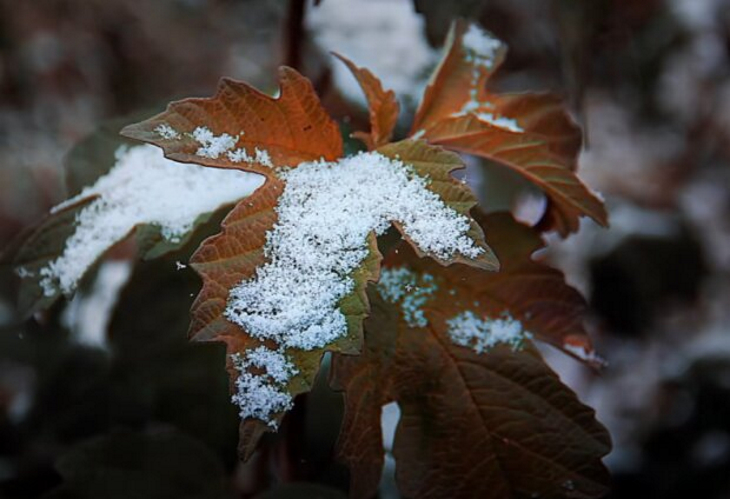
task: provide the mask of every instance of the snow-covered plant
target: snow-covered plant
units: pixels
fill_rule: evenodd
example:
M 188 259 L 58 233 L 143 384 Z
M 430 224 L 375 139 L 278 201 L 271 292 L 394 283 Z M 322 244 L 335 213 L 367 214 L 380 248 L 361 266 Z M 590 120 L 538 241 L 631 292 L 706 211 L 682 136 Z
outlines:
M 606 473 L 600 461 L 611 445 L 604 429 L 543 361 L 532 341 L 544 341 L 587 363 L 598 363 L 583 326 L 584 300 L 557 271 L 531 258 L 543 245 L 540 232 L 556 231 L 564 237 L 577 230 L 582 215 L 606 225 L 604 205 L 575 175 L 582 135 L 558 99 L 545 93 L 495 94 L 486 85 L 505 57 L 505 45 L 475 25 L 458 21 L 452 28 L 443 57 L 430 80 L 407 137 L 391 143 L 399 111 L 397 99 L 372 73 L 339 56 L 359 81 L 369 103 L 370 131 L 355 133 L 368 150 L 344 157 L 340 127 L 324 110 L 310 82 L 290 67 L 279 70 L 280 93 L 275 99 L 242 82 L 223 79 L 215 97 L 188 99 L 170 104 L 165 112 L 124 129 L 123 136 L 149 143 L 118 151 L 116 166 L 94 184 L 59 206 L 19 252 L 17 269 L 36 289 L 28 302 L 35 311 L 62 294 L 72 294 L 83 276 L 110 248 L 135 230 L 155 233 L 142 248 L 149 258 L 185 242 L 196 226 L 224 204 L 236 203 L 221 224 L 220 233 L 203 241 L 189 262 L 202 278 L 202 288 L 192 307 L 191 340 L 225 342 L 232 400 L 241 416 L 240 451 L 245 460 L 253 454 L 263 433 L 275 431 L 300 394 L 310 391 L 326 352 L 332 352 L 330 385 L 345 394 L 345 413 L 337 453 L 350 468 L 352 497 L 371 497 L 376 492 L 384 462 L 380 410 L 395 401 L 402 411 L 393 448 L 400 490 L 406 497 L 600 497 L 606 492 Z M 451 176 L 464 165 L 458 153 L 472 154 L 517 172 L 544 192 L 548 201 L 542 220 L 534 227 L 524 226 L 507 213 L 483 214 L 467 184 Z M 63 248 L 40 251 L 46 234 L 64 229 Z

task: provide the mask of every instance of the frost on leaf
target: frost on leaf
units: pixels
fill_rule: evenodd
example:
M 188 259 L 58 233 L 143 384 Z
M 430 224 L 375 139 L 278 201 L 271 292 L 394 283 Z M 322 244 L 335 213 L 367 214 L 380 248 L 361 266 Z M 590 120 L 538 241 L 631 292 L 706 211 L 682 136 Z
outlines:
M 410 134 L 457 151 L 482 157 L 515 171 L 544 191 L 549 203 L 540 225 L 543 230 L 557 230 L 563 237 L 578 229 L 580 216 L 588 216 L 603 226 L 607 224 L 607 216 L 602 201 L 579 180 L 576 174 L 577 158 L 581 145 L 581 132 L 566 111 L 561 100 L 550 94 L 532 93 L 493 94 L 486 87 L 488 81 L 504 59 L 507 47 L 480 28 L 460 20 L 452 26 L 443 59 L 433 75 L 414 120 Z
M 268 422 L 274 429 L 277 423 L 273 416 L 293 408 L 293 398 L 286 390 L 286 386 L 289 381 L 298 371 L 287 358 L 284 353 L 271 350 L 261 345 L 242 354 L 237 353 L 232 355 L 233 367 L 239 372 L 235 381 L 235 392 L 231 400 L 239 406 L 241 419 L 254 418 Z
M 300 163 L 296 168 L 280 172 L 279 179 L 270 179 L 255 195 L 236 206 L 223 223 L 223 233 L 205 242 L 193 258 L 193 265 L 203 277 L 204 287 L 193 308 L 192 334 L 195 339 L 226 341 L 233 355 L 262 344 L 280 350 L 292 358 L 302 392 L 312 383 L 323 350 L 357 353 L 361 340 L 361 323 L 368 310 L 364 289 L 366 282 L 377 278 L 380 257 L 374 240 L 394 223 L 419 253 L 433 257 L 444 263 L 467 262 L 493 270 L 496 261 L 477 224 L 466 214 L 475 202 L 466 188 L 450 177 L 449 172 L 462 165 L 454 155 L 423 143 L 407 142 L 331 162 L 321 161 Z M 251 425 L 275 426 L 282 413 L 269 418 L 243 422 L 244 435 L 252 434 Z M 240 385 L 240 370 L 231 370 L 232 380 Z M 244 455 L 251 450 L 244 442 Z
M 334 160 L 342 155 L 342 141 L 338 126 L 326 113 L 308 80 L 294 70 L 284 67 L 279 70 L 280 96 L 272 98 L 245 83 L 225 78 L 221 80 L 217 94 L 211 98 L 191 98 L 171 103 L 166 111 L 145 121 L 129 126 L 122 130 L 123 136 L 152 143 L 163 148 L 167 157 L 174 160 L 224 168 L 237 168 L 270 176 L 274 174 L 272 167 L 293 166 L 305 161 Z
M 523 347 L 526 340 L 532 337 L 530 333 L 525 331 L 520 321 L 516 320 L 507 312 L 496 318 L 481 318 L 472 311 L 468 310 L 456 315 L 447 321 L 447 333 L 453 343 L 473 349 L 477 353 L 483 353 L 489 351 L 496 346 L 502 344 L 511 346 L 515 350 L 519 350 Z
M 453 316 L 455 308 L 452 302 L 436 296 L 426 307 L 429 324 L 423 328 L 409 327 L 401 310 L 371 293 L 372 313 L 365 322 L 365 344 L 361 356 L 336 355 L 333 364 L 332 386 L 345 393 L 345 415 L 338 443 L 338 455 L 350 468 L 352 498 L 370 498 L 376 493 L 383 466 L 383 444 L 380 419 L 381 406 L 396 401 L 402 413 L 396 432 L 393 451 L 397 470 L 396 479 L 402 496 L 437 499 L 441 497 L 501 499 L 507 497 L 567 497 L 600 498 L 608 491 L 608 475 L 600 460 L 610 449 L 609 433 L 595 420 L 593 410 L 583 405 L 547 366 L 527 339 L 520 349 L 498 344 L 481 353 L 457 344 L 449 337 L 447 320 Z M 573 484 L 569 494 L 564 487 L 566 482 Z
M 381 270 L 380 278 L 377 285 L 377 289 L 381 297 L 388 302 L 400 305 L 404 319 L 410 327 L 425 327 L 428 323 L 423 308 L 430 300 L 438 288 L 432 275 L 427 273 L 417 273 L 405 267 L 387 268 Z
M 33 258 L 34 247 L 43 247 L 47 244 L 48 231 L 28 239 L 15 263 L 28 276 L 37 280 L 46 298 L 72 293 L 83 276 L 110 248 L 125 238 L 138 226 L 152 226 L 166 242 L 177 244 L 185 240 L 201 217 L 250 194 L 263 183 L 263 176 L 249 173 L 207 169 L 192 165 L 184 165 L 165 159 L 158 148 L 147 145 L 128 148 L 122 147 L 117 151 L 115 167 L 77 195 L 52 209 L 50 219 L 63 220 L 70 226 L 63 240 L 63 246 L 49 256 L 47 249 L 44 258 Z
M 487 351 L 497 343 L 508 343 L 516 348 L 533 336 L 596 368 L 602 367 L 602 360 L 595 353 L 585 330 L 583 323 L 587 308 L 584 298 L 566 283 L 563 273 L 531 258 L 534 253 L 545 245 L 534 230 L 515 221 L 508 213 L 487 214 L 475 213 L 475 219 L 488 228 L 487 241 L 499 258 L 501 265 L 500 272 L 483 272 L 461 265 L 443 267 L 423 259 L 416 259 L 409 249 L 402 245 L 384 261 L 383 275 L 407 275 L 414 282 L 427 276 L 435 290 L 417 308 L 429 324 L 432 320 L 433 310 L 438 304 L 448 303 L 450 308 L 440 307 L 445 315 L 441 318 L 448 327 L 444 330 L 455 343 L 481 351 Z M 403 290 L 397 298 L 403 303 L 420 295 L 419 287 L 411 287 L 409 291 Z M 408 322 L 405 309 L 403 318 Z M 381 290 L 382 278 L 378 285 Z

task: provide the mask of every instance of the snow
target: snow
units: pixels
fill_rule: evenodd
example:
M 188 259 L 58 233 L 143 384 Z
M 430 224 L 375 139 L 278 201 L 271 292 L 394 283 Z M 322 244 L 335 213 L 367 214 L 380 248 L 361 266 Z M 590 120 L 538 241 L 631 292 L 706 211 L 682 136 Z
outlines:
M 131 276 L 132 268 L 131 261 L 106 261 L 100 266 L 92 288 L 89 293 L 78 294 L 69 304 L 62 316 L 62 322 L 71 332 L 71 339 L 77 343 L 85 346 L 107 350 L 107 329 L 116 305 L 120 292 Z
M 499 344 L 506 344 L 517 350 L 521 348 L 525 340 L 533 336 L 524 330 L 521 322 L 512 318 L 508 313 L 503 313 L 501 318 L 493 319 L 483 319 L 479 317 L 472 311 L 465 311 L 448 320 L 447 324 L 449 328 L 447 332 L 454 344 L 471 348 L 480 354 Z
M 240 148 L 234 149 L 240 137 L 245 133 L 241 131 L 238 136 L 234 137 L 226 133 L 215 135 L 208 127 L 199 126 L 193 131 L 192 136 L 200 145 L 196 152 L 197 156 L 214 159 L 217 159 L 224 154 L 231 162 L 238 163 L 244 162 L 249 163 L 258 163 L 273 169 L 274 165 L 268 151 L 255 147 L 252 156 L 246 148 Z M 162 135 L 163 131 L 158 129 L 163 126 L 168 125 L 160 125 L 156 130 Z
M 425 22 L 422 16 L 416 13 L 411 0 L 338 0 L 325 2 L 308 10 L 306 23 L 316 44 L 326 53 L 333 50 L 344 55 L 359 66 L 366 67 L 382 80 L 385 89 L 393 89 L 399 98 L 406 98 L 409 103 L 415 104 L 423 93 L 430 71 L 436 64 L 440 54 L 429 45 L 425 35 Z M 332 64 L 333 75 L 335 83 L 348 99 L 365 105 L 365 99 L 361 89 L 349 70 L 343 63 Z
M 480 113 L 475 113 L 478 119 L 489 123 L 498 127 L 506 129 L 513 132 L 519 133 L 523 133 L 524 129 L 520 127 L 516 120 L 514 119 L 501 116 L 496 116 L 492 113 L 482 112 L 478 112 Z
M 367 238 L 370 233 L 383 234 L 393 220 L 399 222 L 408 236 L 423 251 L 447 260 L 459 255 L 474 259 L 483 252 L 468 235 L 470 220 L 446 205 L 439 196 L 427 188 L 427 180 L 414 173 L 411 167 L 373 151 L 346 158 L 334 163 L 321 161 L 300 164 L 297 168 L 281 172 L 286 184 L 277 206 L 278 222 L 268 234 L 264 252 L 269 262 L 258 268 L 255 276 L 235 286 L 229 295 L 226 317 L 256 339 L 271 340 L 284 347 L 308 350 L 322 347 L 343 336 L 347 330 L 345 317 L 338 308 L 340 300 L 352 292 L 355 284 L 351 274 L 369 255 Z
M 180 133 L 168 124 L 160 124 L 153 130 L 163 138 L 169 140 L 176 140 L 180 138 Z
M 404 319 L 409 327 L 425 327 L 429 324 L 424 313 L 423 307 L 438 289 L 433 276 L 427 273 L 419 274 L 405 267 L 387 268 L 382 269 L 377 288 L 382 298 L 391 303 L 400 303 Z
M 268 151 L 262 150 L 256 147 L 254 150 L 254 156 L 251 156 L 245 148 L 241 148 L 227 152 L 227 156 L 229 160 L 235 163 L 245 162 L 249 163 L 253 163 L 255 162 L 268 167 L 273 168 L 274 166 Z
M 252 418 L 261 419 L 274 429 L 278 425 L 272 416 L 293 408 L 293 399 L 286 389 L 287 382 L 299 372 L 283 352 L 271 350 L 263 346 L 245 352 L 245 357 L 240 354 L 233 354 L 231 358 L 234 366 L 240 373 L 235 382 L 236 392 L 232 397 L 232 401 L 239 406 L 240 410 L 239 416 L 243 419 Z
M 163 157 L 162 150 L 150 145 L 143 145 L 118 149 L 116 165 L 92 186 L 86 188 L 77 196 L 55 207 L 53 212 L 84 199 L 98 196 L 76 215 L 75 232 L 67 241 L 62 255 L 40 270 L 41 284 L 47 297 L 59 290 L 67 294 L 72 292 L 87 269 L 112 246 L 126 237 L 136 225 L 145 223 L 158 226 L 164 239 L 175 243 L 191 230 L 196 219 L 202 214 L 211 212 L 250 194 L 264 182 L 264 176 L 246 172 L 201 167 L 196 165 L 176 163 Z
M 235 138 L 226 133 L 216 136 L 206 127 L 199 126 L 192 133 L 193 138 L 201 145 L 196 152 L 198 156 L 215 159 L 231 150 L 236 144 L 239 138 Z
M 499 50 L 503 45 L 501 41 L 475 24 L 470 24 L 469 28 L 463 36 L 462 41 L 462 45 L 466 52 L 466 60 L 478 66 L 482 66 L 490 71 L 493 68 L 496 56 Z

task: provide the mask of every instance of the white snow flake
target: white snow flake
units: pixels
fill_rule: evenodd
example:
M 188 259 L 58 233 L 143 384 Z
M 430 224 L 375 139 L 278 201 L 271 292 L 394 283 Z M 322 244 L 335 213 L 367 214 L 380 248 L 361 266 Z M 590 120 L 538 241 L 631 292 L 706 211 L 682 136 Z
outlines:
M 238 137 L 234 137 L 226 133 L 216 136 L 206 127 L 199 126 L 192 133 L 193 138 L 201 145 L 195 153 L 199 156 L 214 159 L 218 158 L 229 151 L 234 148 L 238 140 Z
M 239 354 L 233 354 L 231 358 L 235 367 L 240 373 L 235 382 L 236 392 L 232 397 L 232 401 L 239 406 L 240 410 L 239 414 L 242 419 L 253 418 L 259 419 L 276 429 L 276 422 L 272 417 L 277 414 L 291 409 L 293 405 L 293 400 L 291 396 L 286 390 L 286 385 L 290 379 L 298 373 L 296 367 L 291 363 L 283 352 L 271 350 L 263 346 L 245 352 L 245 357 Z
M 382 298 L 391 303 L 400 303 L 405 322 L 411 327 L 425 327 L 429 324 L 424 313 L 423 307 L 438 289 L 433 276 L 427 273 L 419 274 L 405 267 L 389 268 L 382 269 L 377 288 Z
M 524 330 L 521 322 L 513 318 L 507 313 L 503 314 L 501 318 L 493 319 L 482 319 L 471 311 L 465 311 L 446 321 L 449 327 L 447 333 L 454 344 L 471 348 L 476 352 L 481 354 L 499 344 L 511 345 L 516 350 L 522 348 L 525 340 L 533 337 L 530 333 Z
M 164 123 L 157 126 L 154 130 L 160 136 L 165 139 L 171 140 L 175 140 L 180 138 L 180 133 L 168 124 Z

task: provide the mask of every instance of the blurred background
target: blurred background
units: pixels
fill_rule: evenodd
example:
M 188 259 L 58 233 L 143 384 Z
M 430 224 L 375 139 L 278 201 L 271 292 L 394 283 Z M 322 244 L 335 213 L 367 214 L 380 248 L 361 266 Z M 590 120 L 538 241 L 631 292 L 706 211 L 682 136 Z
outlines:
M 366 122 L 363 100 L 353 79 L 328 54 L 332 49 L 373 70 L 402 100 L 401 132 L 405 132 L 453 17 L 473 18 L 510 45 L 508 58 L 492 84 L 498 90 L 551 90 L 563 95 L 586 133 L 579 176 L 606 199 L 612 225 L 607 231 L 584 219 L 580 233 L 564 241 L 549 235 L 549 247 L 541 256 L 565 272 L 568 280 L 591 301 L 590 330 L 607 367 L 599 374 L 552 350 L 544 352 L 549 362 L 610 430 L 615 448 L 606 461 L 614 476 L 613 498 L 730 498 L 730 0 L 459 0 L 323 0 L 319 2 L 246 0 L 0 0 L 0 248 L 4 248 L 72 191 L 63 160 L 78 142 L 112 122 L 125 123 L 159 112 L 171 99 L 212 94 L 221 75 L 245 80 L 264 90 L 274 91 L 276 66 L 287 63 L 311 78 L 331 113 L 356 128 Z M 193 272 L 176 266 L 195 248 L 193 244 L 162 261 L 132 265 L 124 250 L 102 264 L 95 278 L 72 300 L 24 322 L 15 311 L 18 281 L 5 267 L 0 275 L 0 498 L 135 497 L 341 497 L 348 475 L 330 456 L 342 402 L 324 388 L 300 403 L 281 431 L 300 438 L 270 437 L 272 451 L 244 465 L 236 460 L 237 416 L 228 399 L 223 349 L 216 345 L 189 345 L 185 339 L 189 305 L 200 284 Z M 466 174 L 489 210 L 511 208 L 526 222 L 535 221 L 544 200 L 515 176 L 474 164 Z M 282 486 L 263 493 L 275 481 L 314 481 L 323 486 Z M 272 477 L 268 465 L 273 458 L 287 464 Z M 386 478 L 382 497 L 397 497 Z

